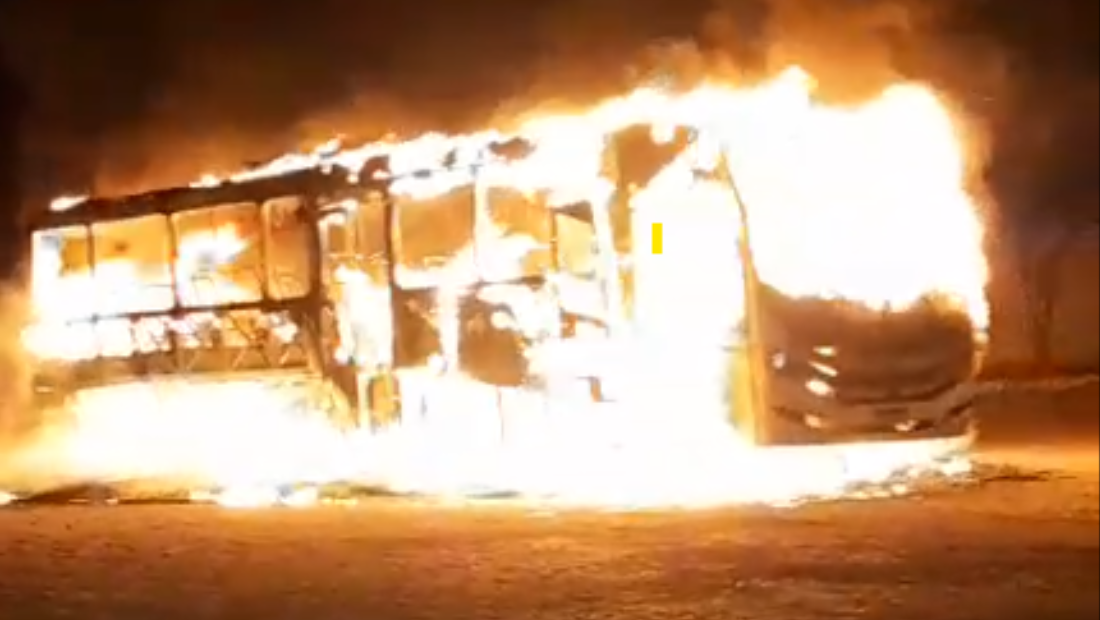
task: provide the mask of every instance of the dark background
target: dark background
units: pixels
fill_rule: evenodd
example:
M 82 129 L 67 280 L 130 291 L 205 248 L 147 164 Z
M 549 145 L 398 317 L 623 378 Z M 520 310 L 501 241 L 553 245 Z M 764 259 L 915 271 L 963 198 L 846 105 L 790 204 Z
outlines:
M 18 221 L 58 193 L 119 193 L 187 181 L 208 169 L 231 168 L 343 133 L 367 139 L 387 130 L 458 129 L 485 123 L 497 115 L 562 98 L 580 102 L 621 89 L 649 71 L 671 69 L 684 73 L 718 69 L 752 78 L 795 60 L 817 75 L 827 96 L 854 99 L 901 77 L 929 80 L 944 90 L 974 120 L 972 144 L 982 186 L 995 197 L 997 220 L 1026 226 L 1006 225 L 1005 230 L 1072 229 L 1097 220 L 1098 1 L 1094 0 L 897 0 L 561 0 L 554 2 L 468 0 L 464 2 L 191 0 L 187 2 L 112 0 L 0 0 L 0 199 L 5 229 L 0 264 L 13 265 L 19 252 Z

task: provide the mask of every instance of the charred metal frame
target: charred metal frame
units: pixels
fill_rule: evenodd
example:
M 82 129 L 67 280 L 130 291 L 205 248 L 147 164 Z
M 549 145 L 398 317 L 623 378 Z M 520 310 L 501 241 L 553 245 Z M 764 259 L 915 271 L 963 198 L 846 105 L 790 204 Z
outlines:
M 179 331 L 169 329 L 167 349 L 120 358 L 99 357 L 75 363 L 45 362 L 38 373 L 67 389 L 106 384 L 140 377 L 189 373 L 212 375 L 258 371 L 282 371 L 326 375 L 338 374 L 326 337 L 333 314 L 322 287 L 322 260 L 319 236 L 314 230 L 309 237 L 309 291 L 301 297 L 273 300 L 267 275 L 269 234 L 266 204 L 273 199 L 297 197 L 311 225 L 316 228 L 323 196 L 357 189 L 343 177 L 320 169 L 310 169 L 285 176 L 211 187 L 179 188 L 114 199 L 92 198 L 65 211 L 46 213 L 31 222 L 31 233 L 76 226 L 87 230 L 89 267 L 95 265 L 95 237 L 91 231 L 92 225 L 153 215 L 171 216 L 232 204 L 255 204 L 260 211 L 262 225 L 263 297 L 262 301 L 201 305 L 182 305 L 175 267 L 170 268 L 175 304 L 166 311 L 127 312 L 113 315 L 99 314 L 73 323 L 90 323 L 93 327 L 110 320 L 128 320 L 132 326 L 143 320 L 187 321 L 189 317 L 207 313 L 230 323 L 229 330 L 236 329 L 248 344 L 236 347 L 224 345 L 225 329 L 216 330 L 202 347 L 183 347 Z M 265 332 L 253 339 L 238 324 L 246 313 L 288 319 L 298 327 L 298 335 L 284 343 Z M 168 228 L 171 266 L 178 260 L 178 231 L 170 224 Z
M 38 375 L 54 377 L 53 383 L 69 390 L 131 380 L 137 378 L 187 373 L 214 375 L 282 371 L 312 374 L 332 382 L 358 408 L 373 387 L 364 387 L 364 375 L 352 365 L 336 361 L 336 311 L 323 286 L 324 255 L 318 224 L 341 198 L 355 198 L 363 209 L 382 209 L 383 250 L 394 332 L 407 294 L 397 283 L 398 256 L 395 240 L 398 233 L 398 208 L 389 186 L 398 179 L 389 174 L 389 158 L 382 156 L 368 160 L 359 172 L 350 176 L 346 169 L 322 165 L 282 175 L 202 187 L 182 187 L 117 198 L 91 198 L 64 211 L 44 213 L 30 223 L 31 233 L 76 226 L 88 230 L 89 265 L 95 266 L 93 224 L 126 220 L 153 215 L 171 216 L 232 204 L 255 204 L 260 208 L 265 247 L 269 233 L 265 205 L 273 199 L 298 197 L 311 225 L 309 256 L 310 289 L 303 297 L 286 300 L 271 299 L 266 276 L 263 301 L 190 307 L 181 304 L 176 268 L 170 269 L 175 300 L 174 307 L 165 311 L 124 313 L 117 316 L 96 315 L 86 320 L 94 325 L 112 319 L 130 320 L 131 324 L 143 319 L 184 320 L 187 316 L 205 312 L 230 320 L 241 312 L 288 316 L 297 324 L 303 336 L 277 350 L 275 358 L 267 355 L 270 342 L 251 342 L 239 352 L 216 341 L 205 347 L 192 349 L 181 345 L 179 334 L 171 333 L 169 351 L 118 359 L 100 356 L 86 362 L 43 364 Z M 596 277 L 608 303 L 603 327 L 610 330 L 622 313 L 623 275 L 618 261 L 614 227 L 623 224 L 616 213 L 625 207 L 625 182 L 620 178 L 618 195 L 612 205 L 580 205 L 558 209 L 564 215 L 572 215 L 593 225 L 599 251 Z M 488 147 L 490 157 L 520 157 L 529 145 L 519 139 Z M 552 270 L 560 268 L 557 220 L 549 209 Z M 475 228 L 485 215 L 484 197 L 475 190 Z M 169 225 L 172 266 L 178 258 L 178 232 Z M 613 143 L 609 152 L 619 179 L 621 146 Z M 400 352 L 396 337 L 390 359 L 397 360 Z M 414 173 L 418 177 L 432 174 L 432 169 Z M 268 267 L 266 248 L 263 255 L 265 273 Z M 393 369 L 380 369 L 385 376 Z
M 100 355 L 81 362 L 42 362 L 36 375 L 41 388 L 60 393 L 140 379 L 186 374 L 217 378 L 286 373 L 319 377 L 335 386 L 355 411 L 369 410 L 372 421 L 381 415 L 376 410 L 393 409 L 399 399 L 399 388 L 392 384 L 378 399 L 378 382 L 392 382 L 392 367 L 367 372 L 336 359 L 336 307 L 323 286 L 324 253 L 319 224 L 342 198 L 354 198 L 362 209 L 380 209 L 386 278 L 389 289 L 390 313 L 396 337 L 400 329 L 398 321 L 409 293 L 398 286 L 397 267 L 398 204 L 390 190 L 388 159 L 381 157 L 368 161 L 360 173 L 349 177 L 345 170 L 316 167 L 281 176 L 213 186 L 177 188 L 118 198 L 91 198 L 65 211 L 45 213 L 31 222 L 30 233 L 79 226 L 87 231 L 89 267 L 96 265 L 92 225 L 153 215 L 172 216 L 232 204 L 255 204 L 260 209 L 264 243 L 262 260 L 267 271 L 268 202 L 281 198 L 297 197 L 310 224 L 309 247 L 309 292 L 303 297 L 285 300 L 272 299 L 265 277 L 264 298 L 260 301 L 191 307 L 181 304 L 177 269 L 170 269 L 175 304 L 166 311 L 128 312 L 113 316 L 101 314 L 80 321 L 94 326 L 109 320 L 127 320 L 132 327 L 144 319 L 178 321 L 206 312 L 231 323 L 241 313 L 288 317 L 299 327 L 299 338 L 273 348 L 271 339 L 248 342 L 247 346 L 234 348 L 216 340 L 195 348 L 184 346 L 181 335 L 168 329 L 168 346 L 153 353 L 139 353 L 117 359 Z M 174 225 L 168 227 L 171 266 L 178 260 L 179 234 Z M 551 225 L 550 254 L 556 262 L 559 253 L 556 231 Z M 401 355 L 399 339 L 395 337 L 390 359 L 397 363 Z M 484 218 L 485 204 L 476 204 L 475 220 Z M 550 223 L 556 219 L 547 212 Z

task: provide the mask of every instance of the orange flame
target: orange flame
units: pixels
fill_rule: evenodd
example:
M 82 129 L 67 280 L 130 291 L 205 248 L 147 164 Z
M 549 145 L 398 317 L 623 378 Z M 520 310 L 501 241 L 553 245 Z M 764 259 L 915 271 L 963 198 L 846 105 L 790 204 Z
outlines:
M 230 489 L 215 499 L 229 505 L 310 503 L 317 493 L 278 496 L 276 483 L 366 480 L 401 490 L 463 494 L 478 486 L 586 503 L 640 505 L 702 505 L 743 501 L 779 503 L 847 494 L 854 483 L 881 482 L 901 472 L 903 482 L 887 492 L 902 492 L 914 472 L 938 468 L 952 475 L 966 469 L 966 460 L 945 463 L 946 443 L 854 445 L 799 449 L 756 449 L 734 431 L 721 404 L 725 362 L 709 347 L 741 316 L 743 304 L 736 285 L 719 294 L 699 283 L 740 269 L 734 247 L 740 225 L 729 185 L 697 179 L 696 170 L 727 165 L 748 208 L 756 266 L 763 281 L 795 296 L 842 297 L 876 307 L 904 307 L 930 291 L 944 293 L 966 308 L 980 327 L 987 322 L 981 219 L 963 188 L 964 148 L 944 107 L 933 93 L 918 85 L 896 86 L 859 108 L 832 108 L 814 103 L 809 77 L 795 67 L 756 89 L 709 83 L 679 94 L 643 88 L 580 113 L 530 119 L 516 132 L 535 146 L 524 159 L 480 165 L 479 182 L 550 195 L 550 206 L 583 200 L 605 206 L 614 186 L 604 173 L 603 151 L 610 133 L 642 123 L 656 128 L 692 127 L 704 138 L 633 194 L 636 293 L 628 338 L 615 340 L 579 337 L 570 348 L 550 343 L 528 353 L 548 374 L 584 367 L 618 385 L 620 404 L 595 406 L 569 384 L 544 393 L 495 389 L 432 365 L 402 375 L 404 413 L 403 423 L 382 431 L 344 433 L 298 411 L 288 412 L 288 398 L 263 383 L 239 382 L 214 389 L 178 383 L 169 388 L 135 384 L 81 394 L 76 429 L 54 448 L 74 469 L 115 476 L 142 473 L 182 475 Z M 286 155 L 264 166 L 223 177 L 204 174 L 195 186 L 236 183 L 323 165 L 357 176 L 370 157 L 389 154 L 394 193 L 414 199 L 434 196 L 474 180 L 462 165 L 444 170 L 447 155 L 473 164 L 488 143 L 509 137 L 500 131 L 455 136 L 437 134 L 352 148 L 329 142 L 311 153 Z M 93 299 L 102 313 L 114 303 L 95 291 L 120 290 L 140 279 L 133 264 L 99 264 L 96 273 L 37 278 L 34 292 L 41 319 L 28 333 L 28 347 L 38 355 L 71 359 L 90 354 L 70 337 L 49 339 L 75 298 Z M 468 253 L 460 253 L 434 273 L 406 272 L 403 277 L 430 279 L 443 297 L 437 319 L 446 341 L 455 334 L 454 300 L 474 278 Z M 352 289 L 340 310 L 345 320 L 384 324 L 388 292 L 363 275 L 346 269 L 336 276 Z M 495 231 L 481 231 L 477 269 L 512 270 L 531 244 Z M 531 291 L 496 290 L 513 308 L 517 323 L 546 327 L 554 313 Z M 183 248 L 213 244 L 231 254 L 241 249 L 239 238 L 225 228 L 212 235 L 183 239 Z M 564 277 L 555 282 L 563 304 L 585 304 L 590 294 Z M 658 257 L 645 251 L 653 222 L 663 222 L 664 250 Z M 339 355 L 373 347 L 344 331 Z M 176 270 L 191 271 L 194 262 L 182 248 Z M 419 170 L 439 170 L 439 174 L 411 176 Z

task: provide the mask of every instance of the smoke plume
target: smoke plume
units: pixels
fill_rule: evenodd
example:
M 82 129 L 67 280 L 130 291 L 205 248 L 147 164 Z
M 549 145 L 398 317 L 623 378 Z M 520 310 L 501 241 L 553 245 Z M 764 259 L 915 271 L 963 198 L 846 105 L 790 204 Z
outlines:
M 35 105 L 26 128 L 29 166 L 42 168 L 53 192 L 89 190 L 115 194 L 182 182 L 211 169 L 233 168 L 289 149 L 314 145 L 338 133 L 364 139 L 395 131 L 410 132 L 431 128 L 464 129 L 526 109 L 583 102 L 624 89 L 658 67 L 686 74 L 717 71 L 743 79 L 754 79 L 789 63 L 801 64 L 818 78 L 823 93 L 855 100 L 900 77 L 934 78 L 947 83 L 966 82 L 967 89 L 985 99 L 995 98 L 1000 80 L 996 45 L 947 33 L 954 17 L 945 4 L 916 1 L 694 0 L 670 5 L 656 0 L 572 0 L 533 10 L 491 0 L 464 3 L 461 11 L 441 5 L 427 21 L 421 8 L 387 11 L 384 17 L 368 6 L 327 0 L 302 8 L 269 3 L 197 1 L 184 5 L 142 6 L 110 0 L 82 2 L 52 1 L 25 6 L 8 18 L 11 55 Z

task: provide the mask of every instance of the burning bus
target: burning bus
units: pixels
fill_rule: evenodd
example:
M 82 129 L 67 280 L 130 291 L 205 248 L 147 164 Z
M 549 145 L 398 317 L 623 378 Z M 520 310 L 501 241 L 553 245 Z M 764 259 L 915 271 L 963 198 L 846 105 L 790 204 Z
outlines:
M 449 376 L 501 393 L 535 394 L 552 416 L 554 408 L 619 411 L 626 417 L 651 409 L 670 429 L 706 408 L 758 444 L 798 444 L 968 436 L 973 427 L 974 376 L 980 363 L 986 316 L 980 219 L 964 189 L 961 150 L 949 117 L 934 96 L 917 86 L 897 87 L 862 108 L 834 109 L 813 104 L 804 74 L 794 70 L 754 90 L 705 85 L 683 94 L 641 90 L 582 113 L 535 118 L 512 133 L 490 132 L 318 149 L 233 176 L 135 196 L 66 200 L 34 225 L 32 294 L 37 315 L 25 338 L 36 364 L 36 391 L 44 401 L 65 407 L 136 383 L 155 386 L 160 397 L 245 383 L 285 394 L 286 405 L 321 413 L 343 427 L 383 429 L 429 414 L 432 385 Z

